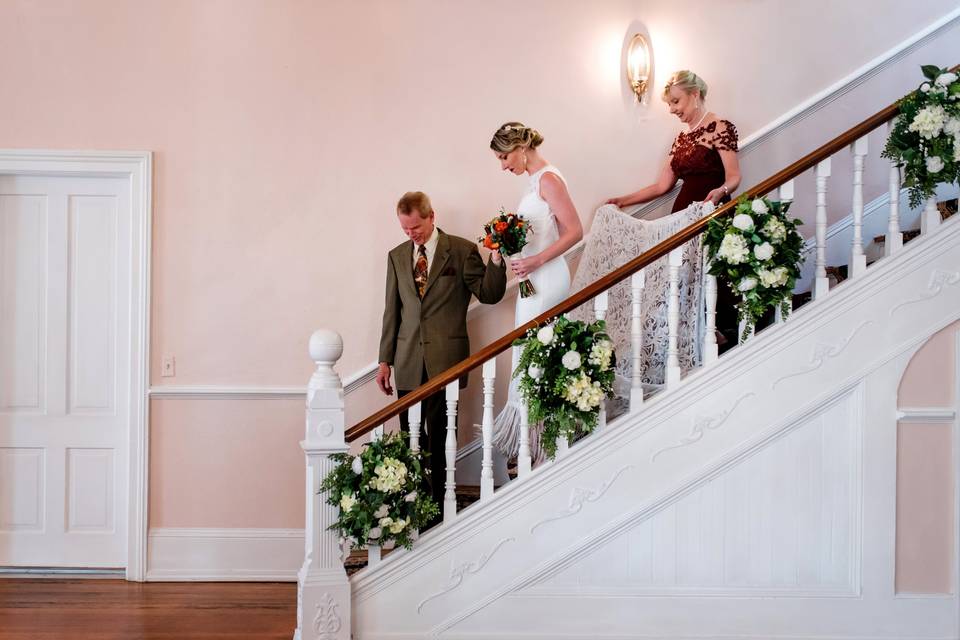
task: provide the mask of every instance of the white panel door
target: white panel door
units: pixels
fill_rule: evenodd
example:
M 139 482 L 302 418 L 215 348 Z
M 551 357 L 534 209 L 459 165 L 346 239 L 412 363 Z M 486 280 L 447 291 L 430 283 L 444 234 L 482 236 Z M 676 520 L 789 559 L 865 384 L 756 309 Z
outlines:
M 130 353 L 130 188 L 128 179 L 0 175 L 0 566 L 37 566 L 118 568 L 126 565 L 127 454 Z

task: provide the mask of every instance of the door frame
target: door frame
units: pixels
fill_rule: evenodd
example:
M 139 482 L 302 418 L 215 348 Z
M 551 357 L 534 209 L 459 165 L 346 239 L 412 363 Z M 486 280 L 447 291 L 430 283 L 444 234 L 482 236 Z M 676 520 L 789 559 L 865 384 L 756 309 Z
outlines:
M 126 580 L 143 582 L 146 573 L 147 551 L 149 420 L 150 275 L 152 218 L 152 151 L 87 151 L 20 149 L 0 149 L 0 174 L 11 175 L 82 177 L 118 177 L 129 179 L 131 212 L 130 281 L 130 368 L 127 372 L 130 382 L 127 440 L 128 462 Z

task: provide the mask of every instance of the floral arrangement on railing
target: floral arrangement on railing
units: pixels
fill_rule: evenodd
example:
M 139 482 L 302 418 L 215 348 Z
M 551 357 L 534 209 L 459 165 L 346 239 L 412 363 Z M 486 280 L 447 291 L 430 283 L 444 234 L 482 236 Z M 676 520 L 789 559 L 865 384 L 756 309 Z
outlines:
M 530 329 L 524 338 L 517 340 L 514 344 L 522 349 L 514 377 L 519 377 L 519 390 L 526 403 L 530 424 L 543 423 L 541 443 L 548 457 L 555 458 L 557 437 L 566 437 L 568 444 L 576 435 L 590 433 L 597 427 L 601 401 L 613 391 L 615 356 L 612 342 L 605 332 L 605 323 L 601 320 L 588 324 L 561 316 L 552 323 L 537 329 Z
M 527 235 L 534 233 L 522 215 L 506 212 L 502 206 L 497 216 L 483 226 L 484 234 L 477 239 L 487 248 L 499 252 L 505 257 L 516 260 L 524 246 L 528 243 Z M 536 293 L 534 286 L 528 279 L 524 279 L 519 282 L 519 291 L 522 298 L 528 297 Z
M 710 262 L 709 274 L 727 282 L 740 299 L 737 306 L 739 319 L 745 323 L 741 338 L 746 340 L 759 319 L 769 309 L 779 307 L 784 318 L 790 313 L 793 288 L 800 274 L 803 240 L 796 228 L 803 221 L 787 218 L 790 202 L 771 201 L 764 198 L 749 200 L 741 197 L 736 206 L 734 215 L 715 218 L 709 222 L 704 239 Z
M 321 489 L 329 492 L 327 503 L 340 508 L 339 519 L 328 528 L 337 531 L 353 545 L 368 544 L 383 546 L 391 541 L 400 546 L 411 548 L 414 531 L 422 527 L 439 514 L 439 506 L 421 490 L 425 487 L 422 459 L 425 454 L 412 452 L 403 433 L 394 433 L 368 443 L 359 455 L 355 456 L 345 453 L 333 454 L 331 458 L 337 465 L 322 482 Z
M 910 205 L 915 207 L 934 195 L 935 186 L 940 183 L 951 183 L 960 179 L 960 82 L 957 74 L 933 65 L 923 65 L 921 69 L 926 79 L 919 88 L 899 100 L 899 115 L 896 119 L 882 155 L 903 166 L 904 184 L 909 190 Z

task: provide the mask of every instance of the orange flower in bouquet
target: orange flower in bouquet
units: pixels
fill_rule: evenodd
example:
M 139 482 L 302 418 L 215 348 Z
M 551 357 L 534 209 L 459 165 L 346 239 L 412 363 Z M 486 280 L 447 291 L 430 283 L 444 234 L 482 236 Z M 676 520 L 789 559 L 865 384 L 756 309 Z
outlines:
M 499 215 L 483 226 L 484 234 L 479 239 L 486 248 L 498 251 L 507 258 L 517 259 L 521 250 L 527 243 L 527 234 L 532 232 L 523 218 L 515 213 L 508 213 L 501 207 Z M 535 290 L 531 282 L 525 279 L 519 283 L 520 295 L 525 298 L 534 294 Z

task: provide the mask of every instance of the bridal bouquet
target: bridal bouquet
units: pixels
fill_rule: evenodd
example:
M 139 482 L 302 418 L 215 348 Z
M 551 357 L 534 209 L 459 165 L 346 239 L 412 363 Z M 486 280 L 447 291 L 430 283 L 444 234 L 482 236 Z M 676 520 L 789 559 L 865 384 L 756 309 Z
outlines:
M 498 251 L 505 257 L 515 259 L 527 242 L 527 234 L 532 232 L 526 220 L 521 216 L 514 213 L 508 213 L 501 207 L 499 215 L 483 226 L 484 234 L 479 239 L 486 248 Z M 525 279 L 519 283 L 520 296 L 525 298 L 537 293 L 529 280 Z
M 741 199 L 738 203 L 733 217 L 714 218 L 709 223 L 704 240 L 711 263 L 709 273 L 728 282 L 732 290 L 739 294 L 738 317 L 745 322 L 742 339 L 746 339 L 754 326 L 766 310 L 780 306 L 784 319 L 789 314 L 793 288 L 800 273 L 803 239 L 796 230 L 801 220 L 787 218 L 789 202 L 772 202 L 764 198 L 751 200 Z
M 420 493 L 423 483 L 422 454 L 412 452 L 402 434 L 394 433 L 369 443 L 358 456 L 340 452 L 330 457 L 338 464 L 323 481 L 320 489 L 329 491 L 328 504 L 339 507 L 339 519 L 328 528 L 336 530 L 353 545 L 374 544 L 383 546 L 389 540 L 409 549 L 412 544 L 412 534 L 440 513 L 439 508 L 431 498 Z
M 904 185 L 908 187 L 911 207 L 915 207 L 934 195 L 935 186 L 939 183 L 951 183 L 960 179 L 960 82 L 957 74 L 933 65 L 924 65 L 922 71 L 927 80 L 916 90 L 902 98 L 899 103 L 899 115 L 896 119 L 882 155 L 893 160 L 904 168 Z
M 525 337 L 515 342 L 522 350 L 514 376 L 519 378 L 519 390 L 526 403 L 530 424 L 543 422 L 542 445 L 549 458 L 555 457 L 557 437 L 564 436 L 569 443 L 576 433 L 589 433 L 596 427 L 602 399 L 613 391 L 615 357 L 612 341 L 605 332 L 605 321 L 598 321 L 588 324 L 561 316 L 549 325 L 528 331 Z

